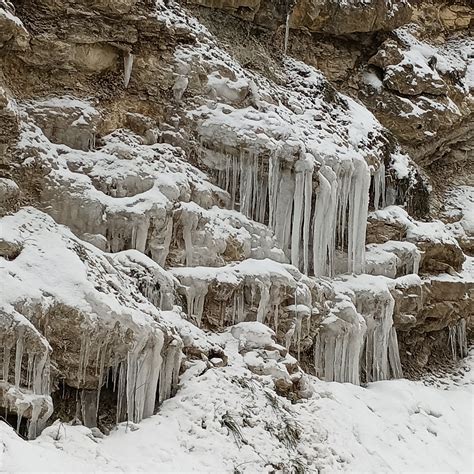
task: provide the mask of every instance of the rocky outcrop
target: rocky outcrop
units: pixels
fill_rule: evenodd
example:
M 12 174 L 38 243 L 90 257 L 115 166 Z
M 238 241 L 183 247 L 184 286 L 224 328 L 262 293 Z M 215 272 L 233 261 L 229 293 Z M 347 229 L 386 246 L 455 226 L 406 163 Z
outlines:
M 0 3 L 0 48 L 11 50 L 24 50 L 28 45 L 29 35 L 21 20 L 15 15 L 15 11 L 13 6 L 9 0 L 3 0 Z
M 394 3 L 383 0 L 371 0 L 367 2 L 361 2 L 357 0 L 350 0 L 344 3 L 332 0 L 301 0 L 296 3 L 291 15 L 290 26 L 296 28 L 304 28 L 314 32 L 322 32 L 337 35 L 342 35 L 351 33 L 372 32 L 382 30 L 391 30 L 406 23 L 411 19 L 412 7 L 409 1 L 404 0 Z
M 190 2 L 207 7 L 227 10 L 233 14 L 266 27 L 284 24 L 287 15 L 291 15 L 289 24 L 293 28 L 304 29 L 314 32 L 322 32 L 340 35 L 351 33 L 384 30 L 391 30 L 407 22 L 411 18 L 412 7 L 408 1 L 403 0 L 395 5 L 384 0 L 371 0 L 367 2 L 361 2 L 357 0 L 351 0 L 343 4 L 334 0 L 304 0 L 273 2 L 265 0 L 194 0 Z
M 375 113 L 381 122 L 395 134 L 420 164 L 428 165 L 438 160 L 443 160 L 453 162 L 466 159 L 471 153 L 473 104 L 470 92 L 473 86 L 469 72 L 473 42 L 469 37 L 448 38 L 433 43 L 428 39 L 423 39 L 422 32 L 413 28 L 411 32 L 408 28 L 395 31 L 393 35 L 380 46 L 376 54 L 369 59 L 368 68 L 363 76 L 364 89 L 361 97 Z

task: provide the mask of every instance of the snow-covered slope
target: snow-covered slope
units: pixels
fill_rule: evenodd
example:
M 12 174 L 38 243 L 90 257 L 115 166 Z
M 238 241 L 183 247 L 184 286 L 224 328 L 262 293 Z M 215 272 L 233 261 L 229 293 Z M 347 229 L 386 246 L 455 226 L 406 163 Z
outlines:
M 312 398 L 293 405 L 273 393 L 266 377 L 256 376 L 247 369 L 243 360 L 236 350 L 236 341 L 229 335 L 222 335 L 220 340 L 232 356 L 229 367 L 204 370 L 205 364 L 196 363 L 182 379 L 183 387 L 174 398 L 165 402 L 159 413 L 138 425 L 123 423 L 106 438 L 96 438 L 88 428 L 56 422 L 33 442 L 22 441 L 7 425 L 1 424 L 0 471 L 7 472 L 194 472 L 220 473 L 291 472 L 472 472 L 472 434 L 474 353 L 469 357 L 453 378 L 437 378 L 424 382 L 397 380 L 371 383 L 365 388 L 347 384 L 329 383 L 311 379 L 315 394 Z

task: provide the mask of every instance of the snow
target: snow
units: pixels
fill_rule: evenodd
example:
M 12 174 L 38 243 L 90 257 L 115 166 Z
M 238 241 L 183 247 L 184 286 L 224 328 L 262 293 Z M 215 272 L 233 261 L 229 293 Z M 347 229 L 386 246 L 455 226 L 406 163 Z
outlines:
M 408 155 L 398 152 L 396 153 L 392 154 L 392 160 L 390 165 L 391 169 L 395 170 L 398 178 L 401 179 L 405 178 L 409 176 L 410 168 L 410 163 Z
M 445 205 L 447 216 L 459 217 L 460 219 L 448 226 L 456 236 L 463 237 L 474 237 L 474 186 L 458 186 L 449 191 Z
M 24 29 L 24 26 L 21 20 L 12 13 L 6 9 L 1 7 L 0 8 L 0 16 L 4 17 L 5 19 L 13 22 Z
M 57 423 L 45 430 L 34 442 L 25 442 L 0 421 L 0 471 L 11 472 L 209 472 L 233 473 L 237 467 L 242 473 L 271 472 L 276 465 L 288 470 L 299 463 L 310 472 L 398 472 L 472 472 L 472 398 L 474 358 L 472 352 L 467 362 L 472 369 L 455 382 L 431 385 L 403 380 L 375 382 L 364 388 L 348 384 L 329 383 L 311 379 L 315 394 L 308 400 L 292 405 L 286 399 L 271 394 L 267 376 L 255 376 L 245 368 L 245 363 L 228 338 L 224 337 L 226 349 L 232 356 L 230 366 L 222 368 L 214 368 L 187 378 L 177 395 L 163 404 L 158 414 L 137 425 L 124 423 L 105 438 L 95 438 L 88 428 Z M 292 427 L 300 433 L 296 440 L 290 436 Z
M 376 90 L 379 92 L 381 91 L 383 87 L 383 83 L 381 79 L 379 78 L 375 72 L 370 71 L 365 71 L 363 75 L 363 79 L 364 83 L 371 86 Z

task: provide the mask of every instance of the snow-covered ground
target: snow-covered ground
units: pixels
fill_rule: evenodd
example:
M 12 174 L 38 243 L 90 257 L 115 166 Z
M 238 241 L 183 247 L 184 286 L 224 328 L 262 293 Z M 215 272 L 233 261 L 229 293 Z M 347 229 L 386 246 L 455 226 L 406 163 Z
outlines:
M 94 437 L 89 429 L 81 426 L 70 426 L 58 422 L 46 429 L 38 439 L 28 442 L 21 439 L 4 423 L 0 421 L 0 472 L 208 472 L 217 473 L 248 472 L 334 472 L 473 472 L 473 412 L 474 350 L 467 358 L 456 375 L 446 380 L 418 382 L 395 380 L 372 383 L 365 388 L 349 384 L 329 383 L 312 379 L 315 392 L 312 398 L 295 405 L 275 395 L 268 378 L 255 376 L 247 370 L 236 348 L 237 342 L 228 335 L 218 336 L 231 356 L 228 367 L 205 370 L 204 362 L 198 362 L 183 375 L 181 388 L 176 396 L 163 404 L 158 414 L 137 425 L 122 424 L 108 436 L 101 438 Z

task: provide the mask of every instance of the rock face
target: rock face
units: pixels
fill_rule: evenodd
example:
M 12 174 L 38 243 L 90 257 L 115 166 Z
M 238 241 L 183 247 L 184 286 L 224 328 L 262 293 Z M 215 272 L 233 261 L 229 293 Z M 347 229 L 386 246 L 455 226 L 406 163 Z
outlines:
M 196 4 L 232 13 L 231 30 L 213 34 L 179 5 L 140 0 L 60 2 L 55 0 L 36 0 L 0 3 L 0 251 L 2 290 L 0 295 L 1 359 L 0 405 L 15 415 L 20 432 L 28 419 L 28 435 L 33 438 L 53 416 L 104 429 L 123 420 L 138 422 L 176 392 L 180 373 L 225 369 L 232 346 L 252 374 L 292 401 L 312 396 L 306 371 L 326 380 L 357 384 L 403 376 L 403 367 L 425 366 L 436 346 L 424 340 L 436 340 L 455 356 L 464 354 L 472 306 L 472 235 L 470 207 L 463 205 L 471 187 L 454 187 L 443 212 L 429 214 L 430 171 L 418 167 L 471 153 L 471 40 L 463 35 L 464 19 L 448 27 L 462 33 L 435 46 L 406 23 L 419 14 L 412 2 L 401 1 L 193 2 L 196 14 L 206 16 Z M 288 33 L 307 38 L 298 45 L 287 44 L 288 57 L 269 44 L 258 68 L 239 60 L 239 47 L 224 49 L 219 35 L 232 34 L 262 46 L 248 22 L 276 31 L 288 19 Z M 317 71 L 313 64 L 328 64 L 332 54 L 347 70 Z M 339 85 L 349 73 L 353 76 L 340 94 L 323 73 Z M 307 46 L 319 40 L 326 45 L 323 57 Z M 216 344 L 216 332 L 222 332 L 225 344 Z M 457 44 L 460 54 L 449 57 Z
M 342 3 L 335 0 L 304 0 L 272 2 L 267 0 L 192 0 L 192 2 L 206 7 L 222 9 L 247 20 L 251 20 L 260 25 L 269 26 L 284 22 L 286 15 L 291 15 L 290 24 L 292 28 L 306 29 L 313 32 L 322 32 L 340 35 L 351 33 L 385 30 L 391 30 L 407 22 L 411 18 L 412 10 L 410 2 L 403 0 L 395 4 L 382 0 L 372 0 L 366 1 L 352 0 Z
M 295 28 L 306 28 L 310 31 L 327 33 L 338 35 L 386 30 L 391 30 L 408 22 L 411 18 L 412 8 L 409 1 L 389 2 L 382 0 L 373 0 L 367 1 L 350 0 L 346 2 L 340 2 L 332 0 L 302 0 L 296 2 L 291 18 L 291 26 Z

